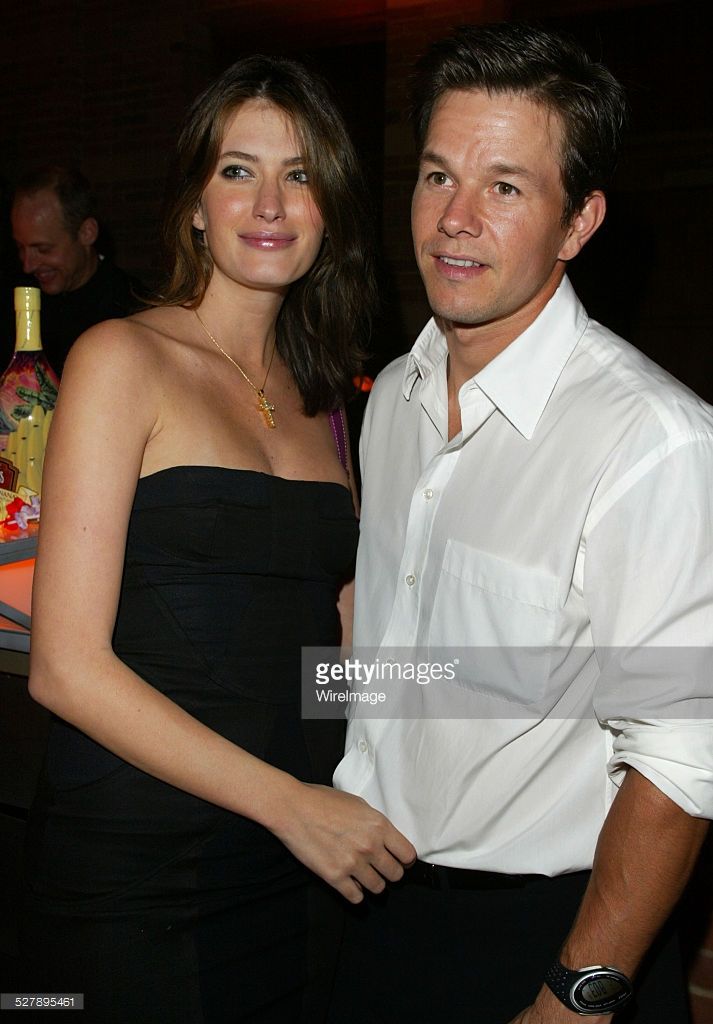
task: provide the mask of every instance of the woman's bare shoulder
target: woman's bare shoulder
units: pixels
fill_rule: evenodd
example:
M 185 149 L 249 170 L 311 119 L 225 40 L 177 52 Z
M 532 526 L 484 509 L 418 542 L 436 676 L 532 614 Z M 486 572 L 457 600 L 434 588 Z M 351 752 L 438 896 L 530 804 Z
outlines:
M 157 306 L 145 309 L 126 318 L 121 322 L 138 330 L 142 330 L 172 340 L 179 339 L 185 333 L 193 319 L 191 312 L 183 306 Z
M 133 376 L 164 368 L 171 359 L 172 351 L 182 340 L 188 311 L 177 307 L 164 307 L 145 310 L 126 318 L 104 321 L 92 327 L 79 337 L 70 350 L 65 372 L 72 374 L 86 370 L 94 371 L 102 366 L 113 372 L 129 373 Z

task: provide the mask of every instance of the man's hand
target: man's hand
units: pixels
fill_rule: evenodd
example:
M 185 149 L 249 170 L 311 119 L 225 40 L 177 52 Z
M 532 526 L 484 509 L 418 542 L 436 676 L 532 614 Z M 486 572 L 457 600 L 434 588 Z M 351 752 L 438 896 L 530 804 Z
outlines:
M 534 1003 L 525 1009 L 509 1022 L 509 1024 L 574 1024 L 584 1019 L 581 1015 L 567 1009 L 554 995 L 547 986 L 543 986 Z M 585 1020 L 591 1024 L 611 1024 L 612 1015 L 599 1015 L 593 1016 L 587 1015 Z
M 541 1011 L 533 1004 L 515 1017 L 509 1024 L 571 1024 L 575 1021 L 581 1021 L 583 1017 L 569 1011 L 560 1003 L 562 1015 L 552 1016 L 549 1012 Z M 612 1020 L 611 1016 L 587 1016 L 586 1020 L 592 1024 L 606 1024 Z
M 709 823 L 688 815 L 635 769 L 629 768 L 600 833 L 592 875 L 573 927 L 560 952 L 561 963 L 569 967 L 585 964 L 613 964 L 630 978 L 634 975 L 642 957 L 681 894 L 706 834 Z M 574 1024 L 583 1017 L 567 1009 L 547 987 L 543 986 L 534 1002 L 507 1024 Z M 611 1024 L 612 1014 L 585 1017 L 592 1024 Z M 657 892 L 657 900 L 651 900 L 651 892 Z

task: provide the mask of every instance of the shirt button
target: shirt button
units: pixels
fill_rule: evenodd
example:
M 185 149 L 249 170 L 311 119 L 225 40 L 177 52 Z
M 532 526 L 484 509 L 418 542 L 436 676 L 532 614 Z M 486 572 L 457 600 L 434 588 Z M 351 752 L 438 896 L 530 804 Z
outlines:
M 409 574 L 405 576 L 405 581 L 408 587 L 410 588 L 414 586 L 416 582 L 416 576 L 413 574 Z
M 368 750 L 368 744 L 366 740 L 362 739 L 358 743 L 358 748 L 361 753 L 366 753 Z
M 433 497 L 434 491 L 430 487 L 423 490 L 423 496 L 426 501 L 430 501 Z

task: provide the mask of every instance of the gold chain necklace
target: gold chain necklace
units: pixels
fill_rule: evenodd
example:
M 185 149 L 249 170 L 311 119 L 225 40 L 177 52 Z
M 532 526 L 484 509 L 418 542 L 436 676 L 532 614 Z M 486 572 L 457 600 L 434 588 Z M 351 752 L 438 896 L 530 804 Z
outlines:
M 264 390 L 271 368 L 275 352 L 276 342 L 274 342 L 266 374 L 261 388 L 257 387 L 234 358 L 224 350 L 209 330 L 196 310 L 193 310 L 198 321 L 209 338 L 215 346 L 229 362 L 233 364 L 258 397 L 257 409 L 263 415 L 267 427 L 272 429 L 276 427 L 273 415 L 275 408 L 274 404 L 270 403 L 264 394 Z

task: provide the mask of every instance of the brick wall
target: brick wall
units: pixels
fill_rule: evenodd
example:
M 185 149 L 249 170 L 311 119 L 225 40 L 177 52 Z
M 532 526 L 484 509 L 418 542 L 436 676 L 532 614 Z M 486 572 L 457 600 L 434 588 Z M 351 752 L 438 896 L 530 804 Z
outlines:
M 157 226 L 168 158 L 185 105 L 204 80 L 209 40 L 194 11 L 196 5 L 185 0 L 114 0 L 105 3 L 82 0 L 31 0 L 27 3 L 4 5 L 0 46 L 0 176 L 6 183 L 30 167 L 49 161 L 77 163 L 93 183 L 99 202 L 100 217 L 109 224 L 118 262 L 150 282 L 156 277 L 159 258 Z

